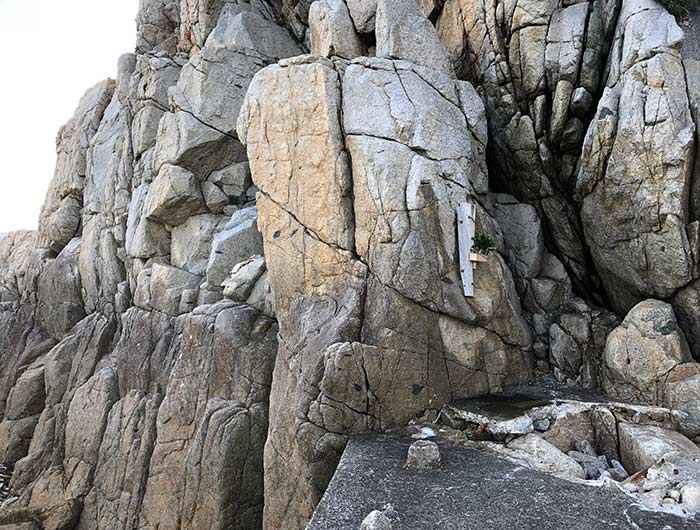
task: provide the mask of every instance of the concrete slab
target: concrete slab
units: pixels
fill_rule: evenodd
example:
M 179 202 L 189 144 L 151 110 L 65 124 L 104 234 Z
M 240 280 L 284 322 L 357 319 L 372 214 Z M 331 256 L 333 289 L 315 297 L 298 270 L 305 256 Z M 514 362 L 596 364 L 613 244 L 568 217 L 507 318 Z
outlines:
M 473 449 L 440 442 L 443 464 L 440 470 L 418 471 L 404 468 L 408 448 L 414 440 L 408 437 L 395 435 L 363 435 L 350 440 L 336 473 L 307 530 L 359 530 L 362 520 L 372 511 L 391 503 L 402 520 L 393 530 L 699 530 L 700 521 L 659 513 L 643 511 L 628 497 L 621 492 L 573 483 L 527 469 L 495 456 Z

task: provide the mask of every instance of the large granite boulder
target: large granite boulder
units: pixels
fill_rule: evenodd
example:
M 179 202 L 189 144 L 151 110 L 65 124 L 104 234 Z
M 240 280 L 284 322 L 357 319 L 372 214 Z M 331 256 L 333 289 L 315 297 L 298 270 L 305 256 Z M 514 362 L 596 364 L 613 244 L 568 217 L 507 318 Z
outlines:
M 691 154 L 694 148 L 694 124 L 689 105 L 684 67 L 678 52 L 684 37 L 674 18 L 655 2 L 624 2 L 617 28 L 614 53 L 618 60 L 613 63 L 608 87 L 602 97 L 584 144 L 581 168 L 577 182 L 577 193 L 582 206 L 581 214 L 588 244 L 607 293 L 617 310 L 626 311 L 645 298 L 668 298 L 693 279 L 693 257 L 686 227 L 690 211 L 688 198 L 692 175 Z M 654 118 L 650 120 L 646 109 L 654 106 Z M 669 51 L 659 54 L 654 51 L 661 48 Z M 631 208 L 620 208 L 620 204 L 628 204 Z M 647 27 L 656 27 L 654 31 L 645 31 Z
M 206 179 L 211 172 L 245 160 L 245 152 L 236 138 L 236 119 L 248 85 L 254 74 L 264 66 L 281 58 L 299 54 L 301 50 L 290 35 L 266 16 L 263 2 L 229 2 L 202 0 L 183 2 L 182 39 L 188 31 L 195 31 L 194 45 L 199 51 L 191 56 L 189 62 L 183 67 L 178 83 L 169 92 L 172 112 L 166 113 L 160 123 L 155 155 L 156 172 L 165 164 L 181 166 L 190 171 L 200 180 Z M 189 9 L 194 9 L 195 16 L 189 20 Z
M 644 426 L 622 423 L 618 426 L 619 432 L 620 454 L 626 469 L 631 473 L 646 470 L 664 458 L 667 454 L 679 451 L 696 457 L 700 456 L 700 448 L 689 440 L 677 432 L 653 426 L 645 425 Z
M 497 390 L 505 384 L 527 380 L 529 372 L 529 333 L 522 319 L 510 271 L 497 254 L 475 272 L 476 297 L 463 297 L 457 254 L 455 206 L 485 191 L 483 108 L 473 88 L 445 74 L 404 61 L 358 59 L 339 72 L 328 59 L 303 57 L 266 68 L 253 79 L 239 120 L 238 135 L 247 142 L 253 179 L 261 191 L 258 197 L 259 220 L 282 339 L 272 387 L 270 429 L 265 458 L 266 486 L 265 522 L 270 527 L 303 528 L 333 472 L 348 433 L 386 429 L 406 422 L 418 411 L 452 399 Z M 490 231 L 496 222 L 477 206 L 477 228 Z M 450 135 L 443 136 L 438 123 L 449 123 Z
M 677 366 L 692 361 L 686 339 L 679 327 L 672 308 L 669 304 L 654 300 L 648 300 L 639 304 L 632 309 L 620 326 L 610 333 L 605 348 L 604 360 L 603 387 L 608 394 L 623 399 L 653 404 L 662 402 L 665 379 Z
M 103 116 L 114 94 L 115 82 L 110 79 L 96 85 L 86 92 L 72 118 L 61 128 L 57 140 L 57 158 L 55 174 L 49 187 L 39 220 L 38 245 L 43 248 L 49 248 L 58 254 L 66 244 L 78 234 L 81 218 L 82 198 L 87 168 L 87 152 L 91 140 L 98 130 Z

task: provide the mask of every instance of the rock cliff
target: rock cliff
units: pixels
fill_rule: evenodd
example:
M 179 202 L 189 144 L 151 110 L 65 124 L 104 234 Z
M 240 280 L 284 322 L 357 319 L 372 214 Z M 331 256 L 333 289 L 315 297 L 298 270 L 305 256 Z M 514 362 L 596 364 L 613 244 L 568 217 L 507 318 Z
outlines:
M 679 21 L 653 0 L 140 0 L 135 51 L 120 57 L 117 80 L 106 80 L 87 90 L 73 116 L 58 134 L 56 169 L 35 231 L 0 235 L 0 503 L 0 527 L 39 521 L 45 530 L 304 529 L 328 485 L 350 434 L 403 427 L 421 414 L 461 399 L 489 395 L 548 373 L 568 385 L 603 390 L 614 397 L 679 410 L 681 433 L 693 439 L 700 431 L 700 248 L 700 168 L 696 154 L 700 137 L 700 14 Z M 464 296 L 465 268 L 472 268 L 456 211 L 468 203 L 477 235 L 494 244 L 472 273 L 475 294 Z

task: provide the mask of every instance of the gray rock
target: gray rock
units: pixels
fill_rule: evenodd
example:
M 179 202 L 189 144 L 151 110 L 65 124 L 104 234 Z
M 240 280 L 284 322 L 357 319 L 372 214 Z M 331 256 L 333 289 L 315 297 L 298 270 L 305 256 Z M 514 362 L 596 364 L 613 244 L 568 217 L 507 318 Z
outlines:
M 696 456 L 700 455 L 700 448 L 679 433 L 658 427 L 652 426 L 644 426 L 622 423 L 618 426 L 620 441 L 620 449 L 621 459 L 625 469 L 633 473 L 647 469 L 657 463 L 667 454 L 679 451 L 688 455 Z
M 206 279 L 209 287 L 220 287 L 234 266 L 247 260 L 252 256 L 263 255 L 262 237 L 257 227 L 257 208 L 246 208 L 235 213 L 225 227 L 224 231 L 218 233 L 213 239 L 209 258 L 206 269 Z
M 205 273 L 211 250 L 212 242 L 217 233 L 221 231 L 228 220 L 226 216 L 207 214 L 190 216 L 185 222 L 173 228 L 171 232 L 172 241 L 171 246 L 171 262 L 173 266 L 186 270 L 194 274 L 201 275 Z
M 613 479 L 617 481 L 622 481 L 628 478 L 629 474 L 622 464 L 617 460 L 614 459 L 610 461 L 611 465 L 611 469 L 609 470 Z
M 190 216 L 205 212 L 204 203 L 199 185 L 192 173 L 183 168 L 165 164 L 149 189 L 145 210 L 146 218 L 172 226 L 183 224 Z
M 441 42 L 433 25 L 421 11 L 417 0 L 378 0 L 377 4 L 375 28 L 376 40 L 376 56 L 397 59 L 404 59 L 413 63 L 435 69 L 450 75 L 454 75 L 453 67 L 447 52 Z
M 159 256 L 167 256 L 170 252 L 171 243 L 170 234 L 162 224 L 148 219 L 146 215 L 146 207 L 149 194 L 150 184 L 143 184 L 134 190 L 131 201 L 129 205 L 125 247 L 127 255 L 133 258 L 147 259 Z
M 592 446 L 589 440 L 580 440 L 575 443 L 576 449 L 580 452 L 587 455 L 594 456 L 598 456 L 595 450 Z
M 679 419 L 679 432 L 692 439 L 700 435 L 700 365 L 696 363 L 686 363 L 677 367 L 666 377 L 663 389 L 663 405 L 684 413 Z
M 44 261 L 37 282 L 37 313 L 36 317 L 38 321 L 49 334 L 57 340 L 61 339 L 71 328 L 86 316 L 81 288 L 81 278 L 79 268 L 79 259 L 81 251 L 81 239 L 74 239 L 66 245 L 58 256 L 54 260 L 49 259 Z
M 272 318 L 276 318 L 275 303 L 275 297 L 270 284 L 268 271 L 266 270 L 257 281 L 247 300 L 247 303 L 258 310 L 262 313 Z
M 441 460 L 439 447 L 435 442 L 424 440 L 419 440 L 411 445 L 408 450 L 408 454 L 406 462 L 406 467 L 421 470 L 439 468 L 441 464 Z
M 150 304 L 153 309 L 172 316 L 176 316 L 180 314 L 180 305 L 184 291 L 198 288 L 201 282 L 201 277 L 178 268 L 157 264 L 153 265 L 150 282 Z
M 58 254 L 71 239 L 77 236 L 81 218 L 82 197 L 87 169 L 87 153 L 90 142 L 98 130 L 101 121 L 115 91 L 115 81 L 107 80 L 94 86 L 82 97 L 73 117 L 61 128 L 57 140 L 57 155 L 56 170 L 47 193 L 47 197 L 40 214 L 37 244 L 41 248 L 50 248 Z
M 10 302 L 19 300 L 25 288 L 25 277 L 35 242 L 36 232 L 18 231 L 7 234 L 0 239 L 0 302 Z
M 201 184 L 202 195 L 207 208 L 214 214 L 220 214 L 224 212 L 224 210 L 230 203 L 229 197 L 222 189 L 211 182 L 206 181 Z
M 503 231 L 506 248 L 506 256 L 513 271 L 517 276 L 527 279 L 537 278 L 541 270 L 544 251 L 544 237 L 540 220 L 535 208 L 525 203 L 520 203 L 513 197 L 501 194 L 494 194 L 494 216 Z
M 311 4 L 309 12 L 309 23 L 311 34 L 311 53 L 327 57 L 337 56 L 349 59 L 364 55 L 364 47 L 356 32 L 346 4 L 344 0 L 317 0 Z
M 680 56 L 676 53 L 655 55 L 651 50 L 679 48 L 682 40 L 682 32 L 673 17 L 652 2 L 628 2 L 623 5 L 616 35 L 625 35 L 624 41 L 614 40 L 620 62 L 614 61 L 609 84 L 598 106 L 598 112 L 587 133 L 576 188 L 582 205 L 581 214 L 587 241 L 609 297 L 618 311 L 624 312 L 645 298 L 668 298 L 692 280 L 693 259 L 685 226 L 689 205 L 682 190 L 688 189 L 692 174 L 687 157 L 694 144 L 693 134 L 694 126 L 688 101 L 686 80 Z M 653 101 L 659 112 L 653 123 L 645 121 L 642 102 Z M 630 217 L 618 207 L 623 203 L 633 205 L 634 216 Z M 653 152 L 648 164 L 643 160 Z M 670 189 L 677 189 L 678 193 L 666 193 Z M 624 180 L 629 186 L 618 186 Z M 647 26 L 655 30 L 644 31 Z
M 172 54 L 176 51 L 177 43 L 177 34 L 180 18 L 180 6 L 178 0 L 145 0 L 140 2 L 139 11 L 137 15 L 137 37 L 136 50 L 141 54 L 155 50 L 162 50 Z
M 529 375 L 529 333 L 521 318 L 512 275 L 497 254 L 477 270 L 475 298 L 464 299 L 456 256 L 455 209 L 472 187 L 486 192 L 483 109 L 476 90 L 442 72 L 400 61 L 358 58 L 343 70 L 325 58 L 305 56 L 263 69 L 254 79 L 239 117 L 238 134 L 247 144 L 253 179 L 258 189 L 259 226 L 265 242 L 265 254 L 281 336 L 279 356 L 290 361 L 282 366 L 272 391 L 271 432 L 265 457 L 266 480 L 295 492 L 291 499 L 278 488 L 267 490 L 265 509 L 266 526 L 305 527 L 304 507 L 316 504 L 318 492 L 312 484 L 326 484 L 348 433 L 384 429 L 409 421 L 416 413 L 453 399 L 491 391 Z M 495 235 L 496 223 L 484 210 L 476 208 L 480 226 Z M 384 370 L 400 359 L 405 363 L 397 378 L 386 378 Z M 290 413 L 300 405 L 306 411 L 302 429 Z M 272 104 L 281 93 L 291 95 L 282 106 Z M 309 444 L 324 448 L 310 459 Z
M 209 176 L 208 181 L 217 185 L 226 193 L 229 198 L 238 199 L 245 196 L 248 189 L 251 183 L 250 170 L 248 162 L 243 161 L 213 172 Z
M 395 513 L 390 505 L 381 510 L 376 510 L 370 513 L 363 521 L 359 530 L 393 530 L 394 526 L 392 517 Z
M 651 404 L 661 404 L 666 377 L 675 367 L 692 360 L 686 340 L 677 323 L 672 307 L 664 302 L 653 300 L 647 300 L 634 307 L 620 326 L 609 335 L 606 343 L 604 357 L 603 387 L 608 394 L 621 398 Z
M 545 440 L 540 436 L 536 434 L 529 434 L 522 437 L 517 438 L 508 444 L 507 449 L 515 453 L 513 456 L 521 458 L 526 464 L 535 469 L 559 476 L 570 478 L 576 478 L 585 479 L 585 473 L 582 467 L 573 459 L 562 452 L 553 445 Z
M 188 2 L 183 7 L 183 11 L 194 10 L 190 23 L 184 22 L 180 28 L 187 34 L 191 23 L 200 28 L 191 31 L 200 35 L 192 39 L 201 50 L 190 57 L 189 63 L 184 66 L 178 84 L 169 91 L 173 112 L 166 114 L 160 122 L 155 157 L 156 171 L 166 163 L 181 166 L 192 172 L 198 180 L 205 180 L 212 172 L 245 160 L 245 153 L 236 138 L 236 120 L 248 86 L 255 73 L 269 63 L 301 53 L 301 49 L 292 38 L 289 33 L 261 14 L 267 10 L 262 2 L 213 2 Z
M 372 33 L 375 29 L 375 20 L 377 8 L 377 0 L 347 0 L 347 6 L 355 27 L 358 32 L 363 33 Z
M 253 256 L 247 261 L 240 263 L 233 268 L 228 277 L 222 284 L 224 296 L 233 300 L 243 302 L 247 301 L 253 290 L 256 284 L 266 270 L 265 258 L 262 256 Z

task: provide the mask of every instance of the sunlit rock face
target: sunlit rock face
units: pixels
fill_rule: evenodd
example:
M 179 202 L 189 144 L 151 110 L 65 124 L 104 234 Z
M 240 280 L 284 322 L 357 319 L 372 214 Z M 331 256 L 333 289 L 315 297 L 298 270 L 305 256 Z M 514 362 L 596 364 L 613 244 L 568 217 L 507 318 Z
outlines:
M 303 530 L 330 481 L 350 435 L 394 429 L 461 399 L 493 394 L 548 373 L 567 386 L 606 391 L 616 398 L 675 409 L 661 427 L 692 439 L 700 434 L 700 309 L 700 202 L 696 158 L 700 75 L 696 12 L 680 22 L 653 0 L 524 1 L 472 0 L 141 0 L 135 49 L 118 60 L 118 76 L 89 88 L 57 139 L 57 164 L 35 232 L 0 234 L 0 462 L 3 466 L 0 527 L 34 517 L 46 528 Z M 548 451 L 579 479 L 581 471 L 556 438 L 569 430 L 561 422 L 543 445 L 529 429 L 506 453 Z M 470 204 L 476 233 L 490 247 L 474 259 L 456 210 Z M 641 465 L 643 449 L 629 442 L 630 463 Z M 472 269 L 474 296 L 465 296 L 463 282 Z

